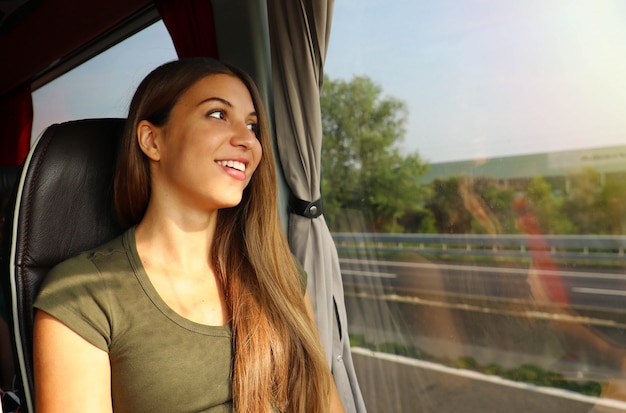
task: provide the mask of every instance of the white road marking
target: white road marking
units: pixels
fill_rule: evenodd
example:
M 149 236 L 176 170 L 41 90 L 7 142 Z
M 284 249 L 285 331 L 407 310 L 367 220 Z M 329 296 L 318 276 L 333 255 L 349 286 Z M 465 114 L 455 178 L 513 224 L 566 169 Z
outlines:
M 377 272 L 368 271 L 352 270 L 341 270 L 342 274 L 359 276 L 363 276 L 379 278 L 386 278 L 393 279 L 397 278 L 397 275 L 393 273 Z
M 339 262 L 347 264 L 358 264 L 375 268 L 381 266 L 417 268 L 440 270 L 466 271 L 471 270 L 489 273 L 528 275 L 530 269 L 518 268 L 490 267 L 479 266 L 424 263 L 389 261 L 363 260 L 357 259 L 341 258 Z M 589 272 L 564 271 L 544 270 L 535 268 L 534 270 L 546 275 L 559 275 L 563 277 L 578 278 L 588 278 L 605 279 L 626 280 L 626 274 L 597 273 Z
M 544 387 L 509 380 L 496 376 L 488 375 L 474 371 L 465 369 L 454 368 L 431 362 L 381 352 L 377 352 L 367 349 L 359 347 L 352 347 L 350 351 L 354 354 L 358 354 L 397 363 L 468 378 L 519 389 L 553 396 L 595 405 L 596 407 L 601 406 L 618 409 L 624 409 L 626 412 L 626 402 L 614 399 L 592 397 L 569 391 L 556 388 Z
M 571 289 L 574 292 L 585 293 L 587 294 L 606 295 L 621 296 L 626 297 L 626 291 L 622 290 L 617 290 L 601 289 L 595 288 L 579 287 L 575 287 Z

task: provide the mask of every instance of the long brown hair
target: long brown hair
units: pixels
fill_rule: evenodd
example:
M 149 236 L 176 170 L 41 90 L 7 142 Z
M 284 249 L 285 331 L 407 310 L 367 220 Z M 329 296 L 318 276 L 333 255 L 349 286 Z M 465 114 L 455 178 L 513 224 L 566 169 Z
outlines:
M 211 255 L 232 319 L 233 344 L 234 348 L 233 389 L 234 408 L 238 413 L 267 412 L 277 409 L 282 412 L 327 412 L 329 407 L 330 377 L 313 322 L 307 316 L 298 271 L 281 226 L 278 213 L 276 171 L 272 152 L 267 119 L 258 90 L 249 76 L 239 69 L 208 58 L 194 58 L 169 62 L 156 69 L 143 80 L 132 99 L 124 135 L 121 142 L 115 179 L 115 206 L 120 222 L 127 227 L 137 224 L 142 218 L 149 202 L 151 180 L 148 160 L 139 147 L 136 135 L 137 124 L 144 119 L 160 127 L 167 124 L 171 110 L 185 91 L 202 78 L 216 74 L 227 74 L 240 79 L 250 92 L 258 117 L 258 138 L 263 149 L 263 156 L 244 193 L 240 205 L 220 210 Z

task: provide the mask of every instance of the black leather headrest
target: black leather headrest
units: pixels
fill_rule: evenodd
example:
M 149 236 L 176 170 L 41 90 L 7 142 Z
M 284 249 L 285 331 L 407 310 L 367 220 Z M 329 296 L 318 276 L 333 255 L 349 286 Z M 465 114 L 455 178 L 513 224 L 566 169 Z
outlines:
M 44 277 L 54 265 L 83 251 L 98 246 L 122 233 L 113 210 L 113 180 L 118 142 L 123 130 L 124 119 L 91 119 L 53 125 L 46 130 L 30 152 L 24 165 L 15 203 L 15 212 L 10 229 L 11 245 L 7 258 L 11 283 L 13 307 L 18 312 L 11 315 L 18 326 L 17 342 L 19 362 L 25 394 L 33 388 L 32 355 L 33 302 Z
M 123 126 L 123 119 L 93 119 L 54 125 L 47 129 L 32 152 L 21 189 L 19 211 L 19 226 L 22 230 L 17 235 L 18 250 L 23 252 L 16 260 L 16 266 L 50 269 L 53 265 L 82 251 L 99 245 L 121 232 L 113 210 L 112 196 L 117 147 Z

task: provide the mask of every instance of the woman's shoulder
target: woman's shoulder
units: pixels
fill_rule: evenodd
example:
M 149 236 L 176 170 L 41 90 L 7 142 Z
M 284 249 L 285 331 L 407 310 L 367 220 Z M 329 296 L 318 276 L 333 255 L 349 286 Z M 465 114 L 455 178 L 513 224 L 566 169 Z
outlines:
M 70 273 L 84 272 L 98 267 L 98 263 L 102 258 L 117 254 L 125 254 L 125 249 L 123 239 L 125 235 L 121 235 L 99 246 L 79 253 L 56 264 L 50 271 L 46 278 Z
M 107 262 L 115 261 L 123 264 L 118 268 L 124 268 L 124 259 L 115 258 L 125 256 L 123 240 L 119 237 L 98 247 L 81 253 L 54 266 L 44 278 L 33 306 L 53 316 L 99 348 L 106 351 L 111 342 L 112 321 L 115 317 L 115 309 L 112 305 L 112 286 L 119 285 L 119 280 L 123 280 L 123 274 L 118 271 L 112 271 Z

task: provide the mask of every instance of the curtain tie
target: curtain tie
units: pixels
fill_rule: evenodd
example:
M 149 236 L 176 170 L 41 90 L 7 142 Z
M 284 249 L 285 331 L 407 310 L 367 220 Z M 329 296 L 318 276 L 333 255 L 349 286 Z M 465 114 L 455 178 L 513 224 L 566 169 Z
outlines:
M 291 212 L 304 217 L 312 219 L 321 216 L 323 213 L 322 201 L 321 198 L 315 201 L 306 201 L 298 198 L 292 195 L 289 203 L 289 208 Z

